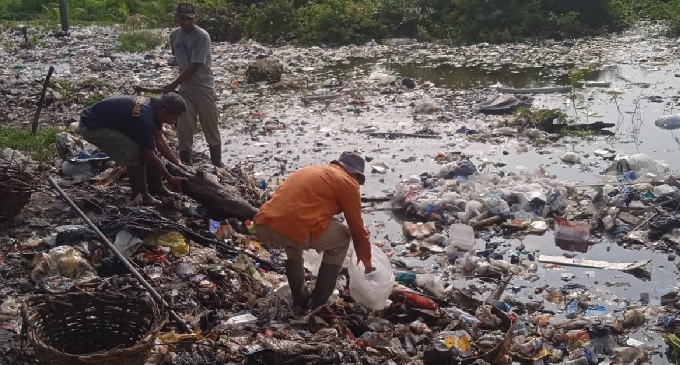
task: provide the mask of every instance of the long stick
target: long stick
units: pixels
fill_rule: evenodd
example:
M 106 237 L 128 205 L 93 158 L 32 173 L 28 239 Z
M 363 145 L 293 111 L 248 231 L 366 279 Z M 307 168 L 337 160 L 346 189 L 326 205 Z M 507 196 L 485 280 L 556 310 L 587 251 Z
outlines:
M 185 333 L 191 333 L 193 332 L 180 316 L 172 310 L 171 310 L 169 305 L 155 289 L 142 276 L 101 231 L 97 227 L 87 216 L 84 212 L 78 208 L 75 204 L 58 185 L 54 179 L 50 176 L 48 176 L 48 180 L 64 201 L 75 210 L 91 229 L 95 231 L 99 237 L 122 263 L 130 270 L 133 275 L 149 292 L 156 302 L 163 304 L 167 308 L 172 319 L 176 321 L 180 330 Z
M 55 70 L 53 66 L 50 66 L 45 80 L 43 86 L 35 115 L 32 124 L 32 134 L 36 135 L 39 119 L 43 106 L 47 89 L 48 88 L 50 79 L 54 71 Z

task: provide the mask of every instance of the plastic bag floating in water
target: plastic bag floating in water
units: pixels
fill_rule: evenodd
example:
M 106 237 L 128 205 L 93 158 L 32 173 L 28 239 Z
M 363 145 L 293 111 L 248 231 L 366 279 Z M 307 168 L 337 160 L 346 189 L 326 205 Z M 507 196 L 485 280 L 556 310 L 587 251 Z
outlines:
M 670 130 L 680 129 L 680 114 L 675 114 L 671 115 L 663 116 L 655 121 L 655 125 L 661 129 Z

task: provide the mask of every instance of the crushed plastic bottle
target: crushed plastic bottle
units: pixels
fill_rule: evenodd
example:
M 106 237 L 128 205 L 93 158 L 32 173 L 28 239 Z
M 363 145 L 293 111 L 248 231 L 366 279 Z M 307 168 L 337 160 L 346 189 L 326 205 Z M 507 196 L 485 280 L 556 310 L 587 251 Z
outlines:
M 565 315 L 567 319 L 575 319 L 578 315 L 578 311 L 579 307 L 578 302 L 576 299 L 572 299 L 567 305 L 565 312 Z
M 458 308 L 449 308 L 447 311 L 451 316 L 460 321 L 471 327 L 479 325 L 481 322 L 480 320 L 466 312 Z
M 529 333 L 528 329 L 526 325 L 523 321 L 518 319 L 515 322 L 512 329 L 514 336 L 518 336 L 523 335 L 525 336 L 529 334 Z

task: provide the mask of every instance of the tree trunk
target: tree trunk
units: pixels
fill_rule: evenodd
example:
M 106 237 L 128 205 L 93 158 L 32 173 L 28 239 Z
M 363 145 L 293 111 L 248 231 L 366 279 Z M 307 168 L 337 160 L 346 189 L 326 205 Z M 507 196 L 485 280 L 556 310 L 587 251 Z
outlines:
M 200 203 L 217 219 L 235 218 L 244 221 L 253 219 L 258 210 L 243 198 L 241 192 L 233 186 L 217 184 L 207 179 L 201 170 L 196 175 L 188 178 L 182 185 L 183 193 Z
M 67 0 L 59 0 L 60 21 L 61 23 L 61 31 L 66 34 L 69 30 L 68 9 L 67 4 Z

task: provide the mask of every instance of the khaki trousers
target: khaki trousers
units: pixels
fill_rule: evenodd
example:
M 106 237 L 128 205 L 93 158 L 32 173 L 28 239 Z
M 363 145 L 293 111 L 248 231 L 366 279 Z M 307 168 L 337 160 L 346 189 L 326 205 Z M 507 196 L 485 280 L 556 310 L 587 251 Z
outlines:
M 101 128 L 92 129 L 79 125 L 76 131 L 79 134 L 87 141 L 95 145 L 114 160 L 118 164 L 129 168 L 140 167 L 146 170 L 145 178 L 141 181 L 146 181 L 149 187 L 157 191 L 163 186 L 161 176 L 155 171 L 150 168 L 143 159 L 141 155 L 141 151 L 138 143 L 119 131 L 111 129 Z M 133 186 L 133 196 L 137 193 L 147 193 L 146 187 L 137 187 Z M 134 191 L 135 189 L 143 191 Z
M 197 120 L 200 121 L 204 135 L 209 146 L 221 145 L 221 138 L 218 127 L 219 119 L 219 115 L 216 104 L 216 93 L 199 95 L 180 92 L 179 94 L 184 98 L 188 109 L 178 118 L 177 125 L 178 151 L 192 151 L 193 145 L 193 141 L 196 130 Z
M 124 134 L 116 130 L 103 128 L 99 128 L 93 129 L 87 128 L 80 124 L 76 132 L 82 136 L 85 140 L 97 146 L 105 153 L 121 166 L 138 166 L 143 165 L 139 145 L 133 140 Z
M 282 235 L 270 227 L 265 225 L 257 225 L 257 233 L 254 235 L 262 242 L 275 245 L 283 246 L 289 259 L 303 259 L 303 250 L 310 249 L 314 249 L 323 253 L 322 262 L 333 265 L 343 265 L 351 239 L 351 235 L 349 229 L 346 225 L 332 219 L 330 225 L 318 240 L 312 242 L 309 236 L 303 244 L 290 239 Z

